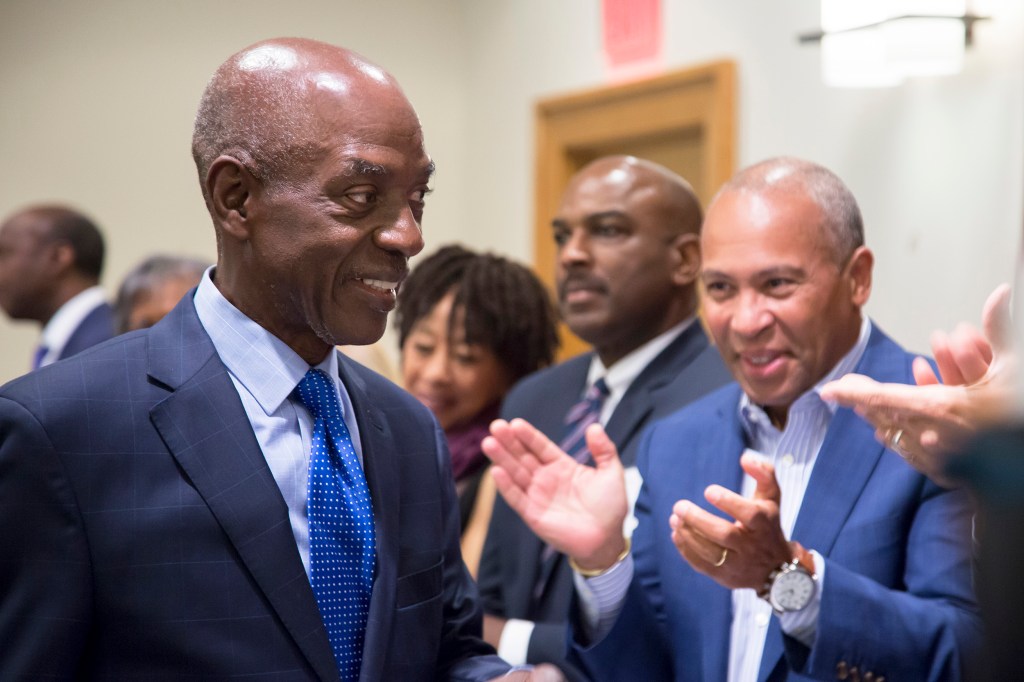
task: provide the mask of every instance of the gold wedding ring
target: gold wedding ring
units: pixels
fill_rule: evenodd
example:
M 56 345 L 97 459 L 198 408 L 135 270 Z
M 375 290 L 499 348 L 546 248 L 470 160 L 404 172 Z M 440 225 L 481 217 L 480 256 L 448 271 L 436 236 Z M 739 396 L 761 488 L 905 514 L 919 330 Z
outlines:
M 723 566 L 727 559 L 729 551 L 727 548 L 723 548 L 722 554 L 720 558 L 717 562 L 713 564 L 715 568 Z

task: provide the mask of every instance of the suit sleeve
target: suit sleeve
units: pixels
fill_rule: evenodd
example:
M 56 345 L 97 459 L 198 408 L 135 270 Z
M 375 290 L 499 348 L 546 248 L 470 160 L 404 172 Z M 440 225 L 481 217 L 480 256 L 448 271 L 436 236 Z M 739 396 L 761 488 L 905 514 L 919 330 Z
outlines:
M 41 425 L 29 411 L 12 400 L 0 397 L 0 548 L 0 680 L 47 677 L 72 679 L 86 645 L 91 609 L 91 579 L 87 543 L 74 496 L 57 455 Z
M 481 639 L 481 615 L 476 588 L 462 560 L 459 543 L 460 535 L 459 511 L 449 455 L 443 433 L 435 427 L 435 441 L 442 484 L 442 507 L 445 518 L 445 543 L 443 579 L 444 623 L 438 660 L 438 678 L 461 682 L 480 682 L 504 675 L 511 667 L 495 655 L 493 648 Z
M 971 663 L 966 657 L 980 645 L 981 624 L 971 587 L 970 501 L 964 492 L 944 490 L 925 482 L 920 505 L 912 525 L 906 547 L 902 589 L 890 589 L 836 561 L 828 560 L 816 638 L 810 650 L 792 638 L 785 638 L 787 657 L 794 671 L 822 681 L 835 679 L 837 667 L 858 668 L 861 675 L 869 671 L 889 679 L 944 680 L 964 678 Z

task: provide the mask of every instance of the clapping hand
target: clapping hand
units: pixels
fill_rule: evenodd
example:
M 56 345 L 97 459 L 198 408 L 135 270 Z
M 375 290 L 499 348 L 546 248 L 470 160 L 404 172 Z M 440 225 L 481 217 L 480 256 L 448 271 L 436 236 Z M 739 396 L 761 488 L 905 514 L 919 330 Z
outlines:
M 482 442 L 483 452 L 494 462 L 493 475 L 497 488 L 507 502 L 536 534 L 557 550 L 570 556 L 580 568 L 597 570 L 611 567 L 625 547 L 622 530 L 628 508 L 623 469 L 615 447 L 600 425 L 591 425 L 586 432 L 587 444 L 597 466 L 592 467 L 579 463 L 526 421 L 516 419 L 510 422 L 497 420 L 491 424 L 491 435 Z

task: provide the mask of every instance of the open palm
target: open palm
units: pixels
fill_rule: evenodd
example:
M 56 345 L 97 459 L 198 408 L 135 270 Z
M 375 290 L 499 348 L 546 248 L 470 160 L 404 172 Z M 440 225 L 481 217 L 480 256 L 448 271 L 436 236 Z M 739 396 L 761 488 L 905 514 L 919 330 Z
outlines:
M 611 563 L 622 544 L 622 527 L 628 508 L 622 467 L 615 447 L 599 425 L 592 425 L 586 433 L 588 446 L 595 459 L 595 468 L 580 464 L 527 422 L 518 418 L 510 422 L 498 420 L 491 424 L 491 435 L 483 442 L 483 450 L 494 463 L 494 478 L 499 492 L 534 532 L 553 547 L 583 563 Z

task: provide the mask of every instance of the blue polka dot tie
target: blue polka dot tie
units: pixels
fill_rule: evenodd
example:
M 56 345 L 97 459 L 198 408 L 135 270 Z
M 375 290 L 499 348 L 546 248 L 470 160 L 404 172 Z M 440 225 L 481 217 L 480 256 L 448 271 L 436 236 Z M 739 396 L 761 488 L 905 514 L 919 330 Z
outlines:
M 314 418 L 308 486 L 308 508 L 311 582 L 343 682 L 358 680 L 375 566 L 375 536 L 372 507 L 367 483 L 353 446 L 351 437 L 343 418 L 334 384 L 324 372 L 311 368 L 296 389 L 299 399 Z

